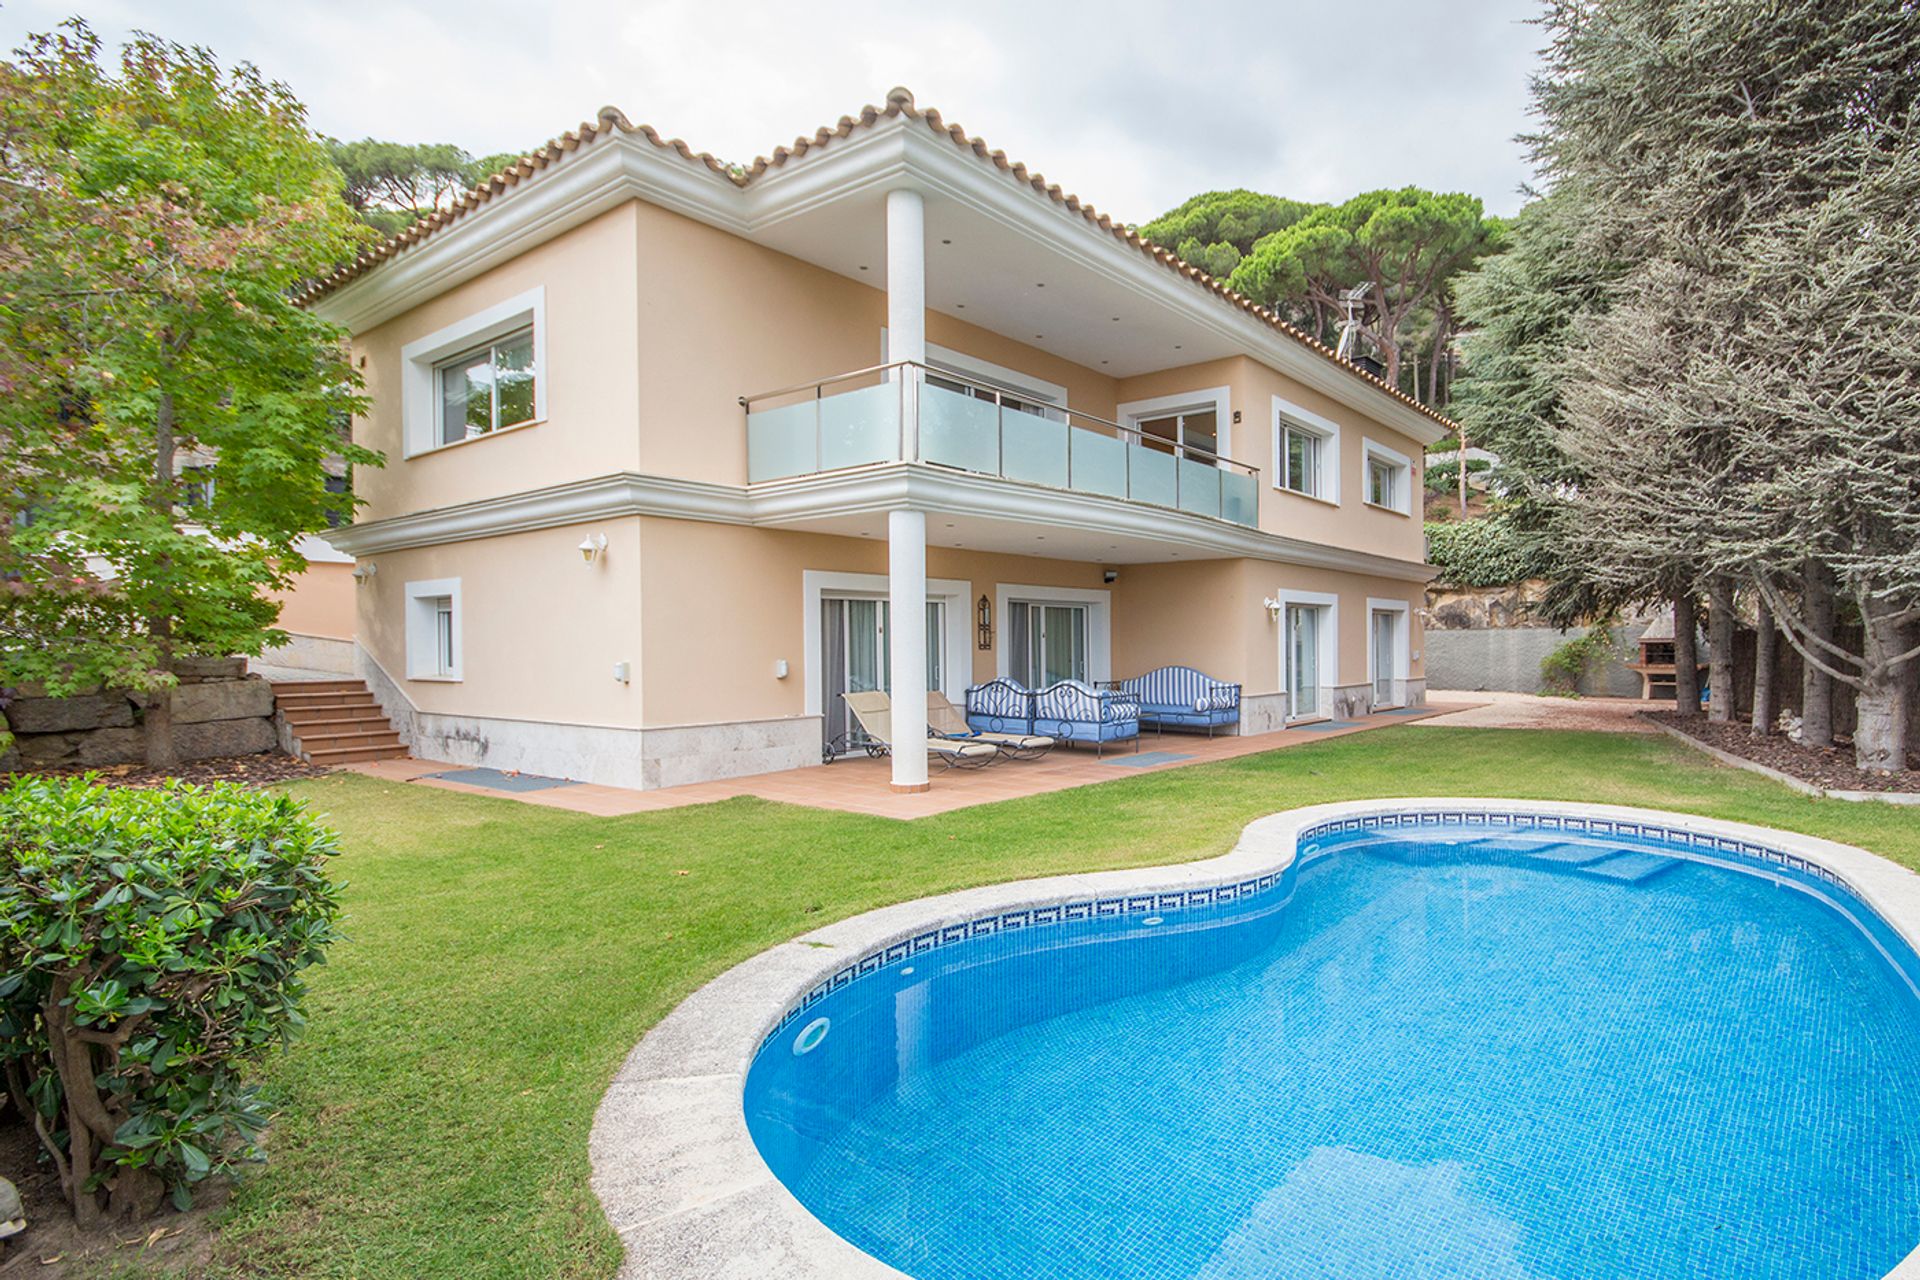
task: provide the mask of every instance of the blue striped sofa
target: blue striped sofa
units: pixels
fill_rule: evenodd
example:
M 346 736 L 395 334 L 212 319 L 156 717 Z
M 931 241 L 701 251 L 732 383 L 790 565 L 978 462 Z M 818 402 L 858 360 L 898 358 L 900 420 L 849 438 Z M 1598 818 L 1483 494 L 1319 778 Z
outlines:
M 1071 680 L 1059 682 L 1039 691 L 1029 690 L 1010 678 L 1002 677 L 966 690 L 965 710 L 968 726 L 979 731 L 1044 735 L 1058 740 L 1091 743 L 1102 751 L 1106 742 L 1134 739 L 1138 745 L 1140 708 L 1124 695 Z
M 1216 680 L 1190 667 L 1174 665 L 1159 668 L 1140 676 L 1114 683 L 1110 688 L 1139 705 L 1141 721 L 1160 729 L 1168 727 L 1205 728 L 1211 737 L 1215 728 L 1239 722 L 1241 685 Z

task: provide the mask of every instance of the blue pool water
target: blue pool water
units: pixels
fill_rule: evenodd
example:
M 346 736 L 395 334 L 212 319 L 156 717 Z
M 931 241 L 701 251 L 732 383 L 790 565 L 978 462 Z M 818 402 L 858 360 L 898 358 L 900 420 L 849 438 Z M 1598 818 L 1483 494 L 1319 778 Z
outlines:
M 836 1233 L 919 1280 L 1452 1280 L 1665 1280 L 1878 1280 L 1920 1242 L 1920 963 L 1883 922 L 1830 882 L 1771 862 L 1649 839 L 1445 827 L 1323 835 L 1273 885 L 1202 906 L 1123 903 L 1122 913 L 986 933 L 882 961 L 799 1013 L 756 1056 L 744 1093 L 750 1132 L 776 1175 Z

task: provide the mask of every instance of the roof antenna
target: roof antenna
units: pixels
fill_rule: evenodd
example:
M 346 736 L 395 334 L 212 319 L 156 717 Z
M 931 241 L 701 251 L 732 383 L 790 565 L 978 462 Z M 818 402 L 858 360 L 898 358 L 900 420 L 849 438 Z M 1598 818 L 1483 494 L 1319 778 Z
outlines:
M 1368 281 L 1355 286 L 1342 292 L 1341 296 L 1346 312 L 1338 344 L 1337 356 L 1341 359 L 1350 361 L 1361 321 L 1356 314 L 1356 307 L 1363 306 L 1366 295 L 1374 286 L 1374 282 Z

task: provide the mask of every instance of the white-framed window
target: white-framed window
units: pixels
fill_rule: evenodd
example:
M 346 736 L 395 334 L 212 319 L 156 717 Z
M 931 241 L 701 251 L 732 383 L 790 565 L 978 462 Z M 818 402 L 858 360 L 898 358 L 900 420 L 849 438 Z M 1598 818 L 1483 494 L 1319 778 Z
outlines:
M 1367 504 L 1407 515 L 1412 512 L 1412 464 L 1408 456 L 1370 439 L 1363 439 L 1364 483 L 1364 499 Z
M 1121 404 L 1117 408 L 1118 422 L 1139 433 L 1138 444 L 1158 452 L 1182 455 L 1212 465 L 1218 458 L 1231 456 L 1231 389 L 1223 386 Z
M 1338 423 L 1275 396 L 1273 400 L 1273 484 L 1275 488 L 1338 505 L 1340 430 Z
M 462 680 L 463 660 L 461 581 L 456 578 L 410 582 L 405 585 L 407 679 L 412 680 L 439 681 Z
M 445 445 L 533 422 L 537 383 L 533 366 L 534 330 L 530 324 L 435 365 L 439 409 L 435 429 L 435 445 Z
M 1066 420 L 1068 394 L 1065 386 L 1022 371 L 999 365 L 964 352 L 929 343 L 925 347 L 928 384 L 954 393 L 991 401 L 997 398 L 1004 407 L 1059 421 Z M 889 330 L 883 325 L 881 347 L 882 363 L 889 361 Z M 955 378 L 941 377 L 942 372 L 959 375 Z
M 405 455 L 411 457 L 543 422 L 547 416 L 548 382 L 546 374 L 547 336 L 544 288 L 535 288 L 458 321 L 402 347 L 402 435 Z

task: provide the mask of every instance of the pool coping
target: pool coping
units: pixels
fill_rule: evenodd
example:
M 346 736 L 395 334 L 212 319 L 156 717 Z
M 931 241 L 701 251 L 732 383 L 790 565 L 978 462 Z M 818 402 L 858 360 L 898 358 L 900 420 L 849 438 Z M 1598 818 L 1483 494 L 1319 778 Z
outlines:
M 1485 798 L 1417 797 L 1333 803 L 1283 811 L 1250 822 L 1229 854 L 1191 863 L 1014 881 L 910 901 L 838 921 L 778 945 L 728 970 L 697 990 L 642 1038 L 617 1072 L 596 1113 L 589 1142 L 593 1189 L 624 1247 L 621 1280 L 672 1280 L 719 1277 L 759 1280 L 911 1280 L 835 1234 L 792 1195 L 764 1163 L 748 1132 L 742 1100 L 746 1073 L 766 1036 L 846 975 L 859 959 L 1003 913 L 1118 898 L 1136 898 L 1212 889 L 1279 874 L 1293 861 L 1299 832 L 1329 821 L 1414 813 L 1515 814 L 1609 820 L 1755 844 L 1800 858 L 1832 874 L 1920 951 L 1920 877 L 1867 850 L 1794 832 L 1667 811 L 1594 804 Z M 1916 1248 L 1884 1280 L 1920 1280 L 1920 1248 Z

